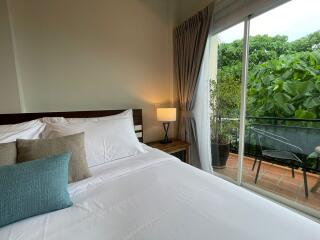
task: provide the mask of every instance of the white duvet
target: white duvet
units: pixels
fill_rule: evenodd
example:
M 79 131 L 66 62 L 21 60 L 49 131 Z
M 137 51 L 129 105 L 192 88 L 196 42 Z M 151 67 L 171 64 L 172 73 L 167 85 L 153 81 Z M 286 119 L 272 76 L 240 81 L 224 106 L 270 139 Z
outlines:
M 154 149 L 148 148 L 148 152 L 135 157 L 127 158 L 97 167 L 93 169 L 93 177 L 70 185 L 69 189 L 74 205 L 66 209 L 34 217 L 0 228 L 0 240 L 55 240 L 59 239 L 74 240 L 104 240 L 108 239 L 117 240 L 169 240 L 177 239 L 186 240 L 207 239 L 228 240 L 243 239 L 268 240 L 272 239 L 291 240 L 320 240 L 320 225 L 294 212 L 235 185 L 180 162 L 171 156 Z

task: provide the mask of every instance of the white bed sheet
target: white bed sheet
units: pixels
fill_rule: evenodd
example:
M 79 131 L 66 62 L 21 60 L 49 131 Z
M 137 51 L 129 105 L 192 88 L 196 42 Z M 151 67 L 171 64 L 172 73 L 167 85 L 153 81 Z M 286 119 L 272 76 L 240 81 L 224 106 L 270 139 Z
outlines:
M 34 217 L 0 228 L 0 240 L 55 240 L 59 239 L 76 240 L 104 240 L 108 239 L 117 240 L 166 240 L 179 239 L 184 240 L 209 239 L 230 240 L 240 239 L 246 240 L 251 239 L 268 240 L 272 239 L 291 240 L 320 240 L 320 225 L 290 210 L 224 180 L 206 173 L 182 163 L 173 157 L 155 149 L 147 148 L 148 152 L 135 157 L 127 158 L 91 169 L 94 177 L 69 185 L 69 192 L 75 205 L 66 209 Z

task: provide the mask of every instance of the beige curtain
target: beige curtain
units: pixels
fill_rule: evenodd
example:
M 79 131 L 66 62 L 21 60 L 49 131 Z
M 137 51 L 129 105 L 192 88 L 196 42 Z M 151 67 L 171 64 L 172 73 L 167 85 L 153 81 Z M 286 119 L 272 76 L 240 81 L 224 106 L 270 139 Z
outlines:
M 177 83 L 180 107 L 179 132 L 179 137 L 187 141 L 191 144 L 190 155 L 191 164 L 197 167 L 201 167 L 199 157 L 197 142 L 196 124 L 193 112 L 197 89 L 200 70 L 205 49 L 212 17 L 213 9 L 213 5 L 210 5 L 186 21 L 175 29 L 174 34 L 174 60 L 175 76 Z

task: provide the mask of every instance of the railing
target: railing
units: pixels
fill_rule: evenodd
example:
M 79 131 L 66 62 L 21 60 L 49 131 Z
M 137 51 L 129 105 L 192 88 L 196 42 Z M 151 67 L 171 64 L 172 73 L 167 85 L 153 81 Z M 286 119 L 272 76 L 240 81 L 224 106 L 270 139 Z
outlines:
M 286 138 L 293 144 L 298 146 L 302 148 L 304 153 L 298 156 L 302 159 L 309 162 L 308 166 L 308 170 L 312 172 L 320 172 L 319 161 L 313 160 L 315 162 L 311 162 L 312 160 L 307 160 L 307 156 L 314 151 L 314 148 L 320 144 L 320 119 L 306 119 L 286 118 L 264 117 L 254 117 L 250 116 L 246 118 L 245 152 L 245 156 L 257 157 L 260 155 L 259 150 L 252 132 L 249 127 L 251 126 L 259 128 L 276 134 L 282 136 Z M 231 132 L 235 133 L 234 134 L 231 141 L 230 146 L 232 152 L 238 153 L 238 128 Z M 240 121 L 236 118 L 222 118 L 222 124 L 229 122 Z
M 268 124 L 277 125 L 295 126 L 299 127 L 304 126 L 302 127 L 307 127 L 320 128 L 320 119 L 311 119 L 291 118 L 285 118 L 265 117 L 252 117 L 250 116 L 245 118 L 248 120 L 252 120 L 256 122 L 263 123 L 263 122 Z

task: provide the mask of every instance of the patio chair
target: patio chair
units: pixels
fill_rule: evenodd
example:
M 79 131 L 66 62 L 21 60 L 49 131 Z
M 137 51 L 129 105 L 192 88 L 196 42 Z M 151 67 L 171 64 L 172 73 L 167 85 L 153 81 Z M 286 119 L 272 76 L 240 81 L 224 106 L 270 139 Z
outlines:
M 274 160 L 280 162 L 284 164 L 290 165 L 293 179 L 295 176 L 294 168 L 296 164 L 301 167 L 303 171 L 304 187 L 305 193 L 305 197 L 308 198 L 308 187 L 306 171 L 306 166 L 305 162 L 300 159 L 295 153 L 303 153 L 301 148 L 290 143 L 289 140 L 283 137 L 257 128 L 252 127 L 250 128 L 255 135 L 257 144 L 258 144 L 261 155 L 261 157 L 256 157 L 252 168 L 252 172 L 254 170 L 256 163 L 259 160 L 258 166 L 255 178 L 255 183 L 257 183 L 258 178 L 262 161 L 265 159 L 269 159 Z M 276 144 L 278 148 L 270 149 L 266 149 L 266 141 L 268 141 Z

